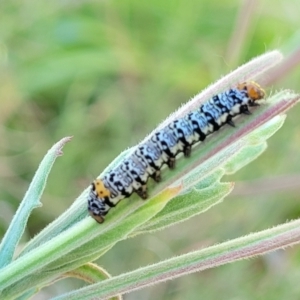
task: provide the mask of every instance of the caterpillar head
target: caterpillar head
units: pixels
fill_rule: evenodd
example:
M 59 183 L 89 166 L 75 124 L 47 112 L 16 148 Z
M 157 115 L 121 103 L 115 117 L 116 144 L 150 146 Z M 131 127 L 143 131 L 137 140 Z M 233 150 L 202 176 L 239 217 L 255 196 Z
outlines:
M 110 197 L 110 191 L 105 187 L 103 182 L 99 179 L 97 179 L 91 184 L 91 188 L 88 199 L 88 209 L 91 216 L 99 223 L 105 222 L 103 217 L 107 212 L 108 211 L 106 207 L 105 201 L 105 197 L 106 198 Z
M 260 85 L 253 81 L 247 81 L 249 82 L 244 82 L 237 85 L 237 89 L 246 91 L 248 95 L 249 98 L 253 101 L 259 100 L 264 98 L 265 96 L 265 92 L 260 86 Z

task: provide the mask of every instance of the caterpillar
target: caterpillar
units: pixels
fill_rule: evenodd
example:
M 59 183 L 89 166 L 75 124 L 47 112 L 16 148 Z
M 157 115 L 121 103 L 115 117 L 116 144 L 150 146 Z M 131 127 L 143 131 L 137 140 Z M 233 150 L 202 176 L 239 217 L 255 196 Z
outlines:
M 203 104 L 196 110 L 189 113 L 183 117 L 172 121 L 161 129 L 153 133 L 149 137 L 136 147 L 134 151 L 120 162 L 111 170 L 102 177 L 97 179 L 92 182 L 88 197 L 88 210 L 91 216 L 99 223 L 104 222 L 104 216 L 108 213 L 111 208 L 116 206 L 119 201 L 130 196 L 135 192 L 143 199 L 147 199 L 147 182 L 150 177 L 156 182 L 161 181 L 161 168 L 165 164 L 171 169 L 175 168 L 176 157 L 180 152 L 186 157 L 190 156 L 193 145 L 204 141 L 207 136 L 220 129 L 223 125 L 228 124 L 234 127 L 233 117 L 242 114 L 251 114 L 249 107 L 260 105 L 255 101 L 265 98 L 265 91 L 254 81 L 242 82 L 236 86 L 214 96 Z

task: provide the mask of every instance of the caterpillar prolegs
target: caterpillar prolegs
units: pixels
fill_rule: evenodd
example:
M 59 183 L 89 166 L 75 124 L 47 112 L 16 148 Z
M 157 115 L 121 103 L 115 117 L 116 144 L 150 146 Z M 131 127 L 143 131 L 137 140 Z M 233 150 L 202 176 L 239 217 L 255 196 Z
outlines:
M 97 222 L 103 223 L 105 214 L 121 200 L 130 196 L 135 192 L 143 199 L 147 199 L 147 182 L 150 176 L 158 183 L 161 177 L 160 172 L 161 168 L 165 164 L 171 169 L 175 167 L 176 155 L 182 152 L 186 158 L 191 154 L 192 146 L 197 143 L 204 141 L 207 136 L 216 131 L 221 127 L 226 124 L 234 126 L 233 117 L 242 114 L 250 114 L 249 107 L 259 105 L 256 101 L 264 98 L 265 94 L 264 90 L 255 82 L 249 80 L 214 96 L 203 104 L 196 110 L 187 114 L 184 118 L 175 119 L 161 129 L 155 132 L 144 141 L 136 147 L 135 151 L 120 162 L 111 170 L 102 177 L 97 179 L 91 184 L 91 188 L 88 197 L 88 209 L 90 214 Z

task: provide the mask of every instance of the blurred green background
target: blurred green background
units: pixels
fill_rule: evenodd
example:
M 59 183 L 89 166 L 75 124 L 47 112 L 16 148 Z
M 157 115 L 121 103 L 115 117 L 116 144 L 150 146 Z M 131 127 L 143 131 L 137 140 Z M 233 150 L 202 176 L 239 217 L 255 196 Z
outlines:
M 30 218 L 24 242 L 63 212 L 77 196 L 122 150 L 137 143 L 182 103 L 220 77 L 253 57 L 272 49 L 279 49 L 288 56 L 300 50 L 300 0 L 228 1 L 204 0 L 200 1 L 166 0 L 139 1 L 135 0 L 111 1 L 59 1 L 13 0 L 0 2 L 0 237 L 2 237 L 27 188 L 40 161 L 48 149 L 63 136 L 73 135 L 73 141 L 64 147 L 64 155 L 58 159 L 50 176 L 43 198 L 43 207 L 35 210 Z M 236 181 L 236 190 L 220 205 L 184 223 L 154 234 L 141 236 L 118 244 L 98 262 L 114 275 L 179 254 L 254 232 L 299 217 L 300 165 L 300 126 L 299 121 L 300 105 L 289 113 L 285 125 L 269 142 L 269 148 L 259 159 L 226 180 Z M 126 299 L 297 299 L 300 293 L 300 246 L 279 252 L 192 275 L 126 295 Z M 280 88 L 289 88 L 299 92 L 300 72 L 295 59 L 294 68 L 282 74 L 266 89 L 268 93 Z M 64 280 L 44 290 L 33 299 L 45 299 L 84 284 L 75 280 Z

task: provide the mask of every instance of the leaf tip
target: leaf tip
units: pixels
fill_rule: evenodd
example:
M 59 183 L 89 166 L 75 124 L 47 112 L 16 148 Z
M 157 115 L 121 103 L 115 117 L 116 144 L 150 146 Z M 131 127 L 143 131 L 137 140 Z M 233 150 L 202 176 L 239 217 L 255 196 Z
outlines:
M 70 142 L 73 137 L 74 136 L 69 136 L 62 138 L 60 141 L 55 144 L 56 151 L 56 155 L 58 156 L 62 156 L 63 154 L 62 148 L 64 147 L 67 142 Z

